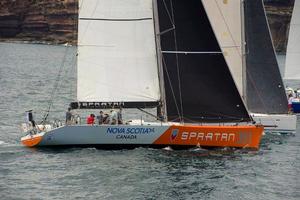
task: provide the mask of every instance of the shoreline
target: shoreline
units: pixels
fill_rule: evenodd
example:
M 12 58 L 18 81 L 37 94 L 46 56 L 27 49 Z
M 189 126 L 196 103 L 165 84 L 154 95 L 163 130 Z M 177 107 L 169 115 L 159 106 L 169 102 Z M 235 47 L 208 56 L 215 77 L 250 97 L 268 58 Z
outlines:
M 45 45 L 62 46 L 76 46 L 78 45 L 74 45 L 71 43 L 65 42 L 67 43 L 63 43 L 59 42 L 61 43 L 47 41 L 31 40 L 23 40 L 19 39 L 21 40 L 15 39 L 6 39 L 0 38 L 0 43 L 4 43 L 21 44 L 30 44 L 41 45 Z
M 62 46 L 66 46 L 70 47 L 72 46 L 76 47 L 78 46 L 71 43 L 65 42 L 67 43 L 61 43 L 46 41 L 30 40 L 7 39 L 0 38 L 0 43 L 4 43 L 21 44 L 30 44 L 41 45 L 45 45 Z M 276 51 L 276 54 L 279 55 L 286 55 L 286 52 L 284 51 Z

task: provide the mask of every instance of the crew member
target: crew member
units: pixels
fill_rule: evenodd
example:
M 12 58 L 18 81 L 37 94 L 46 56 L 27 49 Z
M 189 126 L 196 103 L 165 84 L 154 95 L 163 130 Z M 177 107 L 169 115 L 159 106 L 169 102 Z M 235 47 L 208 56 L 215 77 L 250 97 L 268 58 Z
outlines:
M 105 124 L 109 124 L 110 120 L 110 118 L 109 114 L 105 113 L 103 119 L 103 123 Z
M 31 124 L 33 128 L 34 126 L 35 128 L 36 123 L 35 125 L 35 122 L 33 118 L 33 115 L 32 110 L 28 110 L 30 111 L 26 111 L 26 114 L 27 122 Z
M 110 112 L 110 123 L 113 125 L 117 124 L 117 116 L 118 118 L 117 113 L 113 108 Z
M 118 114 L 117 112 L 118 124 L 123 124 L 122 115 L 122 107 L 120 107 Z
M 95 115 L 94 114 L 90 114 L 90 115 L 87 119 L 87 124 L 93 125 L 95 120 Z
M 72 123 L 72 118 L 73 116 L 71 112 L 71 108 L 69 107 L 67 112 L 66 113 L 66 125 L 71 125 Z
M 291 113 L 292 111 L 292 103 L 294 99 L 293 95 L 291 94 L 289 94 L 288 97 L 288 112 Z
M 104 120 L 104 116 L 103 111 L 100 111 L 98 117 L 97 115 L 98 124 L 101 125 L 103 124 Z

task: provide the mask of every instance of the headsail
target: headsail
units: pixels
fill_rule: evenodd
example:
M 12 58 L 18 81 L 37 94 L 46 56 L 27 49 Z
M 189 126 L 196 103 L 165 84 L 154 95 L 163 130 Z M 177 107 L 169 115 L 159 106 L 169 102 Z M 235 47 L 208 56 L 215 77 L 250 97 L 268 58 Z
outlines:
M 283 83 L 276 57 L 268 24 L 262 0 L 245 0 L 245 25 L 246 47 L 246 100 L 248 108 L 251 112 L 270 114 L 282 114 L 288 112 L 287 105 L 287 100 Z
M 241 98 L 230 72 L 209 21 L 205 10 L 200 0 L 190 0 L 186 1 L 178 0 L 165 0 L 163 1 L 158 1 L 158 8 L 160 31 L 160 38 L 163 57 L 165 90 L 166 94 L 168 120 L 179 120 L 187 122 L 191 122 L 195 121 L 199 122 L 208 121 L 214 122 L 237 121 L 250 121 L 250 118 Z
M 155 37 L 152 0 L 81 0 L 79 4 L 78 60 L 78 80 L 77 97 L 79 102 L 84 102 L 80 107 L 98 107 L 120 103 L 124 107 L 143 107 L 149 105 L 154 106 L 160 99 L 156 45 Z
M 295 0 L 293 13 L 292 16 L 290 27 L 288 44 L 287 48 L 286 59 L 285 73 L 284 78 L 287 79 L 293 79 L 300 80 L 300 0 Z
M 242 37 L 242 30 L 243 32 L 242 23 L 241 0 L 226 1 L 222 0 L 202 0 L 203 5 L 207 13 L 210 22 L 220 46 L 223 52 L 223 54 L 228 65 L 234 78 L 236 84 L 241 94 L 243 95 L 243 80 L 244 76 L 243 69 Z

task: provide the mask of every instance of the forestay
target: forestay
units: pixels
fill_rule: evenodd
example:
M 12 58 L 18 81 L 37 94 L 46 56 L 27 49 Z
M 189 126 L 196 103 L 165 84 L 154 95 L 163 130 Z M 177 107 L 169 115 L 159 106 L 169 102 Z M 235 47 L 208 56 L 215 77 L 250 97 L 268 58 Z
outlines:
M 158 102 L 160 98 L 158 72 L 155 37 L 152 0 L 81 0 L 79 4 L 79 21 L 78 44 L 78 84 L 77 97 L 79 102 L 130 102 L 132 106 L 136 102 Z
M 290 26 L 289 37 L 287 51 L 286 58 L 285 79 L 293 79 L 300 80 L 300 0 L 295 0 L 294 8 Z
M 241 0 L 231 0 L 227 1 L 221 0 L 202 0 L 202 2 L 207 14 L 211 25 L 221 48 L 226 61 L 230 69 L 236 84 L 241 94 L 243 94 L 243 65 L 242 42 L 242 25 Z

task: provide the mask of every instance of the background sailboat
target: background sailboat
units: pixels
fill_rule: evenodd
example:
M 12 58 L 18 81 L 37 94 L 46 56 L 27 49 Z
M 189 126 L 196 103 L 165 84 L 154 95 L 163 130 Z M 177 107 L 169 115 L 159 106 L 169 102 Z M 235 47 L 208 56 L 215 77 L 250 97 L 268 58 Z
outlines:
M 295 0 L 293 12 L 291 21 L 290 26 L 288 43 L 287 48 L 286 59 L 286 63 L 284 77 L 285 80 L 298 80 L 300 83 L 300 44 L 300 2 L 299 0 Z
M 246 56 L 246 101 L 249 109 L 253 114 L 255 120 L 260 120 L 267 125 L 274 125 L 277 127 L 270 127 L 270 130 L 283 133 L 296 131 L 296 115 L 288 115 L 287 99 L 275 52 L 269 27 L 264 8 L 263 1 L 261 0 L 249 0 L 245 2 L 245 22 Z
M 300 87 L 300 45 L 299 47 L 300 41 L 300 2 L 299 0 L 295 0 L 293 12 L 291 21 L 290 26 L 288 43 L 286 57 L 286 61 L 284 78 L 287 85 L 291 87 L 296 87 L 291 90 L 298 90 Z M 292 104 L 293 112 L 298 113 L 300 113 L 300 103 L 297 98 Z M 294 93 L 294 91 L 291 92 Z
M 296 128 L 296 117 L 291 115 L 287 115 L 287 101 L 283 84 L 276 58 L 266 17 L 262 1 L 258 0 L 250 1 L 251 0 L 244 1 L 244 6 L 242 1 L 215 1 L 203 0 L 209 15 L 209 17 L 229 67 L 241 94 L 243 95 L 245 102 L 255 121 L 259 122 L 267 126 L 267 130 L 283 132 L 294 132 Z

